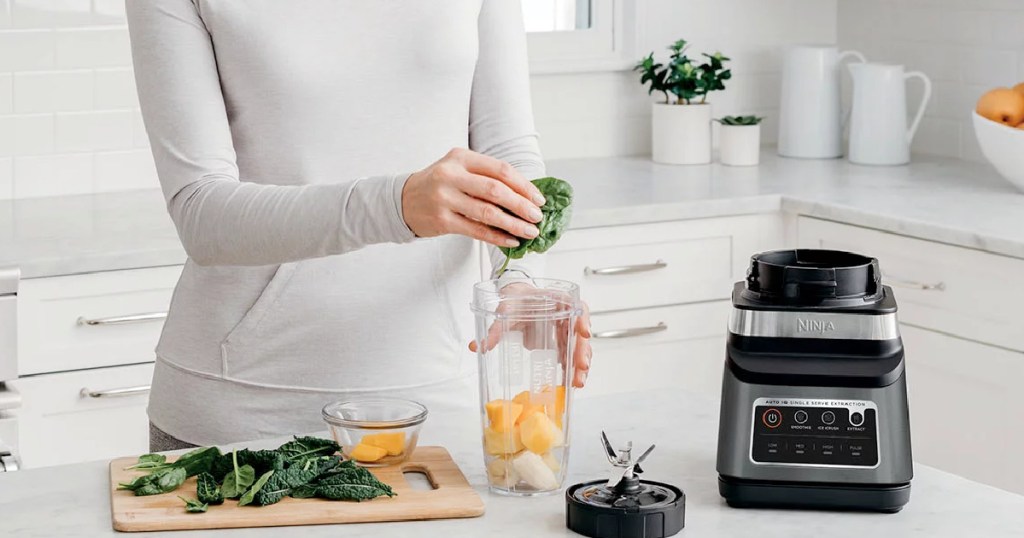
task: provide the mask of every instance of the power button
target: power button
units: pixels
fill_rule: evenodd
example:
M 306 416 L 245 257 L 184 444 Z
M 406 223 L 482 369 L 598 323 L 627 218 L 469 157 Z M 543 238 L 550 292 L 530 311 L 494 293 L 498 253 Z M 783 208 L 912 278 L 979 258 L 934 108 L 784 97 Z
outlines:
M 774 408 L 770 408 L 763 413 L 762 418 L 763 423 L 769 428 L 775 428 L 782 424 L 782 416 L 781 412 Z

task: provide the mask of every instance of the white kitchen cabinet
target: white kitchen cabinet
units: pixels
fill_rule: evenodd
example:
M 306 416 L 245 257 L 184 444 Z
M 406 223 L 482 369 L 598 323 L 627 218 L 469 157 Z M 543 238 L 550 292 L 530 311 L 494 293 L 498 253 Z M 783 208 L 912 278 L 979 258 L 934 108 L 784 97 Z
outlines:
M 170 301 L 171 295 L 182 266 L 169 266 L 23 280 L 18 297 L 18 371 L 20 376 L 154 361 L 153 354 Z
M 884 283 L 893 286 L 900 309 L 899 316 L 902 322 L 1018 351 L 1024 351 L 1024 319 L 1019 306 L 1024 303 L 1024 288 L 1011 283 L 1015 276 L 1024 274 L 1024 260 L 817 219 L 801 217 L 798 223 L 798 236 L 801 247 L 850 250 L 880 259 Z
M 595 336 L 591 341 L 594 353 L 586 389 L 577 393 L 577 397 L 589 397 L 615 393 L 634 392 L 663 388 L 673 388 L 715 396 L 720 392 L 722 370 L 724 363 L 725 335 L 731 303 L 727 300 L 592 315 L 592 329 Z
M 967 478 L 1019 493 L 1024 494 L 1024 408 L 1020 404 L 1020 380 L 1024 379 L 1024 354 L 977 343 L 932 331 L 904 325 L 902 329 L 907 357 L 907 374 L 914 460 Z
M 149 386 L 153 370 L 152 363 L 24 377 L 7 383 L 22 396 L 22 406 L 13 412 L 18 426 L 18 452 L 23 468 L 30 468 L 102 459 L 148 452 L 148 420 L 146 412 Z

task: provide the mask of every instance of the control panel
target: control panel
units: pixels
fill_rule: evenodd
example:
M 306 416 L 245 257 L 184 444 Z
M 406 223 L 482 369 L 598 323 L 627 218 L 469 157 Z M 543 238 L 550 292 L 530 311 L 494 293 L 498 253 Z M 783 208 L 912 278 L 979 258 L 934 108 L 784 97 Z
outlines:
M 751 462 L 780 465 L 873 468 L 879 464 L 878 417 L 877 407 L 872 401 L 852 400 L 760 398 L 754 402 L 750 454 Z

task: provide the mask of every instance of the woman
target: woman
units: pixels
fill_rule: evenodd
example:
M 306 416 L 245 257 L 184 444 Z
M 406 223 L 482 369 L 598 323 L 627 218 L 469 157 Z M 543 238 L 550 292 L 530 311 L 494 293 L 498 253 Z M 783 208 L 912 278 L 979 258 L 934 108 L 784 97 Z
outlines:
M 482 258 L 490 268 L 504 261 L 498 248 L 536 235 L 543 198 L 527 179 L 545 175 L 532 120 L 520 2 L 510 0 L 378 1 L 334 0 L 128 0 L 127 11 L 140 101 L 167 206 L 188 255 L 159 344 L 149 409 L 153 450 L 231 442 L 322 429 L 318 409 L 327 401 L 365 392 L 410 396 L 433 406 L 472 405 L 476 395 L 465 377 L 468 306 L 472 284 L 481 277 Z M 575 360 L 579 372 L 573 383 L 582 386 L 589 366 L 589 321 L 583 316 Z M 528 256 L 503 276 L 521 287 L 539 270 Z

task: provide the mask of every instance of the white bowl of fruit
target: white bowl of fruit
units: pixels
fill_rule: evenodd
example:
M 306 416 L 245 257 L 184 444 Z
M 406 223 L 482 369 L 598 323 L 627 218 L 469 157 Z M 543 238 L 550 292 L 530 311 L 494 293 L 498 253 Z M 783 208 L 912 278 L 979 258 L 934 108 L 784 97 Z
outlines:
M 979 99 L 973 118 L 976 137 L 984 155 L 1000 174 L 1024 192 L 1024 82 L 1013 88 L 999 88 L 988 92 Z

